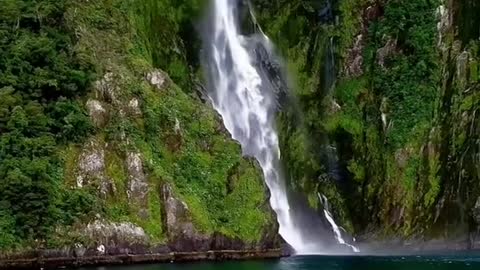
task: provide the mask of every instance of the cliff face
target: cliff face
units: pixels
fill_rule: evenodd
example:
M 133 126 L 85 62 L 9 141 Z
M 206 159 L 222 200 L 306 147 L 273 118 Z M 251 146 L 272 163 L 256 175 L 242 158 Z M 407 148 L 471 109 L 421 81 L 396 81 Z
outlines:
M 172 251 L 243 250 L 277 248 L 279 244 L 276 221 L 268 202 L 269 195 L 256 162 L 242 157 L 240 148 L 225 131 L 221 120 L 202 99 L 202 86 L 196 71 L 198 67 L 196 43 L 193 26 L 202 1 L 36 1 L 8 0 L 7 9 L 1 8 L 1 68 L 0 131 L 2 135 L 1 155 L 0 248 L 8 251 L 36 249 L 66 249 L 69 255 L 162 252 Z M 24 66 L 11 66 L 20 57 Z M 23 77 L 23 72 L 31 72 L 32 78 Z M 24 54 L 32 49 L 33 55 Z
M 4 0 L 0 13 L 0 250 L 13 252 L 34 249 L 64 249 L 70 255 L 183 251 L 266 249 L 279 247 L 278 225 L 268 203 L 269 195 L 256 162 L 241 156 L 240 146 L 230 139 L 219 118 L 204 98 L 198 57 L 200 46 L 194 27 L 205 0 L 102 0 L 96 1 L 44 0 L 40 1 Z M 272 1 L 252 0 L 259 22 L 284 56 L 293 81 L 288 98 L 282 98 L 282 111 L 278 120 L 283 158 L 294 198 L 303 198 L 313 209 L 322 210 L 319 193 L 327 197 L 336 220 L 350 232 L 367 240 L 402 239 L 456 239 L 478 248 L 480 221 L 480 133 L 479 118 L 480 4 L 474 0 L 453 1 L 401 0 Z
M 293 189 L 303 193 L 312 207 L 321 208 L 317 192 L 325 194 L 334 206 L 336 218 L 351 232 L 369 239 L 460 239 L 466 243 L 477 237 L 479 188 L 479 81 L 478 68 L 479 22 L 478 13 L 480 6 L 476 1 L 354 1 L 344 0 L 313 3 L 306 1 L 277 1 L 273 3 L 257 0 L 257 4 L 260 20 L 269 34 L 273 37 L 288 60 L 289 70 L 296 78 L 289 102 L 285 104 L 279 123 L 282 135 L 283 153 Z

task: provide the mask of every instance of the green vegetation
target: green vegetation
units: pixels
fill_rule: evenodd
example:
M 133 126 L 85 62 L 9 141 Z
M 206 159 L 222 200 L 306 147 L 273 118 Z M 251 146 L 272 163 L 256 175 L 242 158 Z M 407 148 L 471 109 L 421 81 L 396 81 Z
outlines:
M 240 147 L 231 140 L 226 138 L 220 122 L 213 110 L 194 100 L 176 87 L 176 85 L 162 91 L 160 95 L 148 89 L 144 89 L 145 113 L 145 137 L 139 139 L 138 144 L 149 143 L 141 148 L 148 150 L 146 156 L 151 158 L 152 163 L 150 167 L 156 179 L 174 184 L 176 192 L 188 205 L 195 223 L 200 230 L 206 233 L 221 232 L 228 236 L 235 237 L 249 241 L 258 241 L 262 235 L 264 226 L 273 220 L 264 214 L 268 203 L 265 196 L 265 188 L 258 169 L 253 163 L 243 160 L 240 155 Z
M 240 154 L 240 147 L 229 138 L 213 110 L 201 102 L 194 90 L 199 66 L 197 56 L 200 45 L 193 24 L 206 2 L 202 0 L 158 0 L 98 1 L 4 0 L 0 13 L 0 250 L 5 250 L 71 246 L 76 243 L 93 244 L 81 235 L 82 228 L 98 216 L 112 222 L 131 222 L 142 227 L 150 237 L 152 245 L 168 242 L 163 222 L 161 187 L 166 183 L 173 185 L 175 196 L 187 203 L 193 221 L 200 232 L 210 234 L 217 232 L 249 242 L 259 241 L 267 228 L 274 225 L 260 171 L 254 162 L 243 159 Z M 88 178 L 83 188 L 77 188 L 78 165 L 88 140 L 94 140 L 104 153 L 104 170 L 101 177 Z M 131 151 L 140 152 L 148 184 L 146 202 L 128 198 L 129 180 L 126 158 Z M 95 127 L 87 115 L 84 105 L 89 98 L 98 100 L 107 114 L 104 124 Z M 164 90 L 149 85 L 143 77 L 158 67 L 170 75 Z M 129 103 L 134 98 L 138 100 L 140 114 L 130 112 Z M 104 93 L 94 81 L 102 78 L 108 89 Z M 102 194 L 100 189 L 106 182 L 112 189 Z M 105 74 L 112 77 L 106 81 Z
M 93 245 L 95 241 L 81 234 L 85 225 L 98 218 L 113 222 L 130 222 L 143 228 L 154 245 L 168 243 L 161 189 L 167 184 L 172 187 L 174 196 L 187 204 L 189 217 L 201 235 L 218 233 L 250 243 L 258 242 L 275 224 L 260 170 L 253 160 L 242 158 L 240 146 L 230 139 L 214 110 L 202 102 L 197 91 L 201 73 L 198 56 L 200 44 L 195 34 L 195 22 L 208 0 L 34 0 L 3 0 L 0 9 L 0 251 L 65 247 L 78 243 Z M 282 155 L 287 171 L 289 187 L 305 195 L 305 201 L 313 208 L 321 208 L 318 192 L 328 197 L 335 219 L 351 233 L 373 231 L 380 236 L 448 236 L 466 226 L 475 227 L 471 214 L 480 190 L 478 178 L 478 127 L 480 50 L 477 15 L 480 5 L 474 0 L 451 1 L 447 9 L 454 26 L 439 30 L 438 1 L 420 0 L 359 1 L 353 0 L 331 1 L 333 16 L 318 16 L 329 1 L 279 0 L 253 0 L 260 24 L 277 45 L 294 80 L 289 98 L 278 118 Z M 88 174 L 83 187 L 77 187 L 80 160 L 92 141 L 102 154 L 97 177 Z M 126 157 L 138 152 L 147 185 L 144 197 L 129 198 L 131 174 Z M 97 100 L 104 118 L 99 125 L 88 116 L 85 106 L 88 100 Z M 161 89 L 149 84 L 145 75 L 155 70 L 165 72 L 166 82 Z
M 212 109 L 202 103 L 192 90 L 195 77 L 191 70 L 197 68 L 198 62 L 191 53 L 197 54 L 196 41 L 192 35 L 192 23 L 206 1 L 102 1 L 74 4 L 69 15 L 76 29 L 86 29 L 78 43 L 78 49 L 85 56 L 104 54 L 93 60 L 101 71 L 113 71 L 117 88 L 115 95 L 121 104 L 127 104 L 133 98 L 138 99 L 142 115 L 123 115 L 114 105 L 110 111 L 111 117 L 106 127 L 97 131 L 112 145 L 106 150 L 106 175 L 115 182 L 116 195 L 107 197 L 104 209 L 107 218 L 114 221 L 130 221 L 143 227 L 155 243 L 166 242 L 162 219 L 160 193 L 162 185 L 167 183 L 173 186 L 175 195 L 186 203 L 197 229 L 208 234 L 219 232 L 231 237 L 251 242 L 260 240 L 266 226 L 272 224 L 272 217 L 268 209 L 263 181 L 256 166 L 240 157 L 240 146 L 228 139 L 219 119 Z M 129 151 L 140 151 L 149 183 L 147 207 L 148 218 L 141 217 L 138 210 L 145 206 L 130 203 L 126 196 L 128 176 L 123 160 Z M 143 77 L 155 68 L 161 68 L 170 75 L 164 89 L 159 90 L 149 85 Z M 184 39 L 184 35 L 188 35 L 189 40 Z M 125 137 L 131 142 L 126 144 Z M 184 42 L 190 42 L 188 48 Z
M 47 238 L 57 225 L 68 225 L 87 214 L 94 207 L 93 199 L 87 192 L 73 191 L 67 195 L 63 183 L 62 165 L 58 151 L 66 142 L 81 142 L 92 130 L 87 115 L 78 100 L 85 94 L 94 73 L 90 62 L 81 62 L 73 50 L 74 38 L 63 23 L 67 1 L 38 1 L 4 0 L 0 12 L 0 178 L 0 236 L 1 248 L 33 244 L 34 240 Z
M 290 184 L 296 190 L 303 192 L 310 205 L 315 208 L 320 205 L 315 199 L 316 191 L 326 195 L 334 209 L 336 219 L 345 226 L 358 233 L 375 228 L 379 236 L 401 235 L 409 237 L 415 234 L 445 234 L 446 219 L 434 223 L 434 216 L 441 200 L 463 201 L 468 208 L 456 210 L 458 219 L 468 223 L 469 207 L 473 207 L 475 198 L 451 176 L 452 171 L 458 172 L 462 179 L 476 190 L 474 167 L 467 159 L 475 160 L 474 139 L 475 112 L 478 108 L 475 91 L 478 74 L 478 48 L 472 40 L 479 35 L 473 31 L 478 22 L 471 17 L 480 6 L 474 1 L 462 1 L 447 7 L 459 29 L 453 34 L 453 29 L 442 29 L 442 44 L 439 40 L 439 2 L 422 0 L 406 1 L 337 1 L 332 7 L 339 20 L 326 21 L 314 15 L 327 5 L 321 1 L 277 1 L 270 3 L 257 0 L 260 20 L 287 60 L 289 70 L 294 75 L 295 81 L 290 100 L 279 118 L 282 155 L 289 173 Z M 330 145 L 335 145 L 339 168 L 346 173 L 343 180 L 337 181 L 329 177 L 328 158 Z M 462 56 L 464 68 L 457 59 L 462 52 L 460 46 L 469 52 Z M 330 67 L 330 54 L 333 47 L 335 70 Z M 448 189 L 460 191 L 455 195 Z
M 386 98 L 386 105 L 391 125 L 386 135 L 388 144 L 395 149 L 406 145 L 410 138 L 416 139 L 417 129 L 427 127 L 427 132 L 431 125 L 434 107 L 439 95 L 440 70 L 438 60 L 440 54 L 436 51 L 437 37 L 435 11 L 438 5 L 435 1 L 427 1 L 419 0 L 406 3 L 402 1 L 390 1 L 385 7 L 385 14 L 383 18 L 371 26 L 371 34 L 370 39 L 373 49 L 367 48 L 367 51 L 377 51 L 374 55 L 367 55 L 367 64 L 377 61 L 378 65 L 373 65 L 371 72 L 373 92 L 377 96 Z M 389 52 L 387 48 L 389 41 L 395 45 Z M 385 69 L 380 66 L 380 61 L 384 61 Z
M 428 168 L 424 170 L 423 158 L 417 154 L 422 145 L 428 138 L 429 133 L 434 124 L 434 108 L 438 105 L 440 81 L 439 53 L 434 46 L 438 43 L 435 15 L 437 4 L 432 2 L 419 0 L 406 3 L 398 1 L 391 1 L 385 4 L 383 16 L 370 24 L 368 42 L 365 47 L 364 62 L 366 72 L 363 87 L 354 82 L 359 79 L 353 79 L 353 89 L 346 89 L 351 95 L 346 95 L 340 84 L 335 95 L 343 109 L 339 119 L 356 119 L 353 123 L 357 123 L 357 129 L 352 129 L 352 120 L 340 120 L 341 123 L 347 121 L 350 125 L 340 127 L 352 135 L 354 148 L 352 163 L 357 166 L 348 168 L 362 184 L 369 184 L 366 208 L 380 207 L 383 211 L 377 216 L 370 217 L 371 221 L 389 222 L 391 213 L 397 209 L 403 209 L 403 223 L 397 224 L 402 234 L 408 235 L 415 230 L 416 225 L 423 224 L 424 220 L 416 219 L 414 213 L 419 210 L 418 204 L 422 204 L 422 196 L 418 196 L 418 187 L 423 185 L 423 180 L 431 185 L 426 193 L 425 208 L 420 211 L 428 211 L 438 197 L 438 185 L 435 177 L 436 171 L 431 171 L 432 175 L 428 176 Z M 387 194 L 395 189 L 402 195 L 387 199 L 380 205 L 375 206 L 379 191 Z M 358 179 L 358 167 L 365 168 L 369 173 L 363 175 L 363 179 Z M 369 136 L 365 137 L 362 126 L 371 126 Z M 395 233 L 398 227 L 393 227 L 389 233 Z M 367 145 L 363 139 L 367 137 Z M 384 157 L 385 161 L 379 162 Z

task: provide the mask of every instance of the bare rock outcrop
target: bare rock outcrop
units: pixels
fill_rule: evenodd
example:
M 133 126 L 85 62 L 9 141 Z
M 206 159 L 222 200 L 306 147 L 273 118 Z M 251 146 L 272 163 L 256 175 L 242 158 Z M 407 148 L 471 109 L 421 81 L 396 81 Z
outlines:
M 142 228 L 131 223 L 127 222 L 117 223 L 100 220 L 96 220 L 86 226 L 84 233 L 87 237 L 95 242 L 97 247 L 96 250 L 99 255 L 108 254 L 126 254 L 142 252 L 142 250 L 146 248 L 149 242 L 149 237 Z
M 346 77 L 359 77 L 364 74 L 363 65 L 364 63 L 363 54 L 366 43 L 366 38 L 368 34 L 369 25 L 379 17 L 383 16 L 383 9 L 380 2 L 374 2 L 364 8 L 362 17 L 360 22 L 358 35 L 356 35 L 351 48 L 347 50 L 347 55 L 345 61 L 345 65 L 344 70 Z
M 141 200 L 145 199 L 148 191 L 148 184 L 143 168 L 143 164 L 140 153 L 131 152 L 127 154 L 126 164 L 129 175 L 129 182 L 128 197 L 134 199 Z
M 465 89 L 468 82 L 469 63 L 470 57 L 470 56 L 469 52 L 465 51 L 464 51 L 459 55 L 457 56 L 456 61 L 456 75 L 457 81 L 461 89 Z
M 119 88 L 116 82 L 115 75 L 111 72 L 107 72 L 103 77 L 103 78 L 95 82 L 94 85 L 96 97 L 97 99 L 102 100 L 109 103 L 115 104 L 119 102 L 118 98 Z
M 87 142 L 84 146 L 79 158 L 77 171 L 76 174 L 76 182 L 77 188 L 81 188 L 87 185 L 94 185 L 99 187 L 100 192 L 103 197 L 105 197 L 109 194 L 114 193 L 116 189 L 114 184 L 105 174 L 105 151 L 103 145 L 97 140 L 93 138 Z
M 147 205 L 148 203 L 148 191 L 149 187 L 147 178 L 144 171 L 142 158 L 140 153 L 136 152 L 128 152 L 126 160 L 126 165 L 128 173 L 128 187 L 127 194 L 128 198 L 131 202 L 135 203 L 141 207 L 140 214 L 141 217 L 146 218 L 148 217 Z
M 194 251 L 195 250 L 209 250 L 210 248 L 209 237 L 201 234 L 197 232 L 191 218 L 187 204 L 174 196 L 172 187 L 168 184 L 164 184 L 161 190 L 162 199 L 164 207 L 164 221 L 165 227 L 170 243 L 172 250 Z
M 136 116 L 141 116 L 142 114 L 142 112 L 140 108 L 140 103 L 139 99 L 135 98 L 133 98 L 129 101 L 128 106 L 128 110 L 131 115 Z
M 99 128 L 104 127 L 108 120 L 108 112 L 100 101 L 93 99 L 89 99 L 86 104 L 87 109 L 90 117 L 95 127 Z
M 162 90 L 169 86 L 169 79 L 168 74 L 161 70 L 157 69 L 154 70 L 146 74 L 145 78 L 151 85 L 155 87 L 159 90 Z
M 392 55 L 396 52 L 397 42 L 397 40 L 390 38 L 389 38 L 383 47 L 377 50 L 377 64 L 383 68 L 387 68 L 385 63 L 388 57 Z
M 353 47 L 352 48 L 348 50 L 348 54 L 346 62 L 347 63 L 346 70 L 346 75 L 350 77 L 358 77 L 362 75 L 363 75 L 363 56 L 364 42 L 365 44 L 364 38 L 364 34 L 360 34 L 356 36 Z

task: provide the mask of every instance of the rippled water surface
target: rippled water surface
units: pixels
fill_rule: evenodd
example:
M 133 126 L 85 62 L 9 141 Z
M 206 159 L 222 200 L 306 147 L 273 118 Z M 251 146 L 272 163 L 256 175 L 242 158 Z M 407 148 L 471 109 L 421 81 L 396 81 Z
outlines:
M 316 256 L 294 257 L 277 260 L 239 262 L 172 264 L 142 265 L 113 267 L 83 268 L 83 270 L 447 270 L 480 269 L 480 254 L 469 254 L 467 255 L 420 256 L 400 256 L 396 257 L 376 256 Z

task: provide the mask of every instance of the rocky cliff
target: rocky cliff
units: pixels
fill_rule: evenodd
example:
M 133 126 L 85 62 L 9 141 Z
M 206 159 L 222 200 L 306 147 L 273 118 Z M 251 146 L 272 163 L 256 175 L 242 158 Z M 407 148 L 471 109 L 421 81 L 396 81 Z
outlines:
M 6 8 L 1 8 L 2 44 L 7 50 L 2 54 L 0 131 L 2 135 L 1 158 L 2 187 L 0 203 L 0 249 L 11 252 L 50 249 L 59 250 L 61 256 L 70 256 L 181 251 L 238 250 L 264 250 L 280 247 L 276 220 L 268 202 L 269 194 L 255 160 L 242 157 L 240 146 L 231 139 L 218 116 L 203 98 L 196 51 L 193 25 L 200 11 L 200 1 L 40 1 L 36 2 L 9 0 Z M 22 63 L 34 73 L 31 86 L 25 86 L 15 67 L 8 66 L 22 47 L 29 44 L 38 55 L 25 56 Z M 65 56 L 85 74 L 82 86 L 73 81 L 60 86 L 58 76 L 80 76 L 80 71 L 56 70 L 53 55 Z M 21 147 L 34 147 L 36 139 L 42 139 L 42 134 L 52 134 L 49 152 L 27 154 L 12 165 Z M 47 164 L 53 172 L 35 175 L 29 165 L 41 159 L 42 154 L 53 161 Z M 45 110 L 46 121 L 66 123 L 55 130 L 47 123 L 43 130 L 36 129 L 36 113 Z M 59 102 L 74 103 L 78 113 L 69 108 L 55 114 L 50 108 L 59 106 Z M 25 138 L 18 147 L 5 141 L 15 136 Z M 17 120 L 12 111 L 22 111 L 21 124 L 8 124 Z M 34 44 L 35 42 L 59 43 L 50 48 Z M 29 200 L 30 205 L 20 208 L 15 206 L 16 202 Z M 23 95 L 23 99 L 13 100 L 8 94 Z M 46 195 L 34 187 L 35 183 L 47 190 Z M 15 178 L 15 174 L 22 175 L 23 188 Z M 61 136 L 69 130 L 78 137 Z M 30 95 L 28 91 L 39 88 L 39 93 Z M 67 94 L 68 87 L 72 88 L 73 94 Z M 29 107 L 32 102 L 38 105 L 33 109 Z M 49 96 L 55 90 L 59 94 Z M 23 41 L 18 35 L 26 36 Z
M 282 132 L 283 152 L 293 190 L 303 193 L 311 206 L 318 209 L 322 207 L 317 193 L 323 193 L 334 206 L 335 215 L 349 231 L 366 241 L 427 242 L 433 239 L 451 242 L 453 247 L 459 242 L 463 248 L 477 246 L 479 183 L 479 77 L 478 73 L 480 20 L 477 16 L 480 6 L 476 1 L 367 1 L 277 1 L 273 3 L 257 0 L 257 6 L 265 29 L 275 40 L 288 59 L 289 68 L 296 80 L 279 122 Z
M 268 202 L 269 195 L 256 161 L 242 157 L 240 146 L 232 140 L 205 97 L 198 57 L 201 46 L 195 31 L 205 0 L 44 0 L 40 1 L 4 0 L 0 11 L 0 247 L 2 254 L 50 249 L 62 256 L 74 256 L 181 251 L 234 250 L 262 250 L 280 247 L 278 225 Z M 479 118 L 480 4 L 474 0 L 314 0 L 252 0 L 252 6 L 264 31 L 271 37 L 284 57 L 291 77 L 290 91 L 279 98 L 281 110 L 278 120 L 282 154 L 292 195 L 322 215 L 321 194 L 328 198 L 334 218 L 350 233 L 367 242 L 397 240 L 401 244 L 438 241 L 444 244 L 446 239 L 461 248 L 478 247 L 480 222 L 480 133 Z

